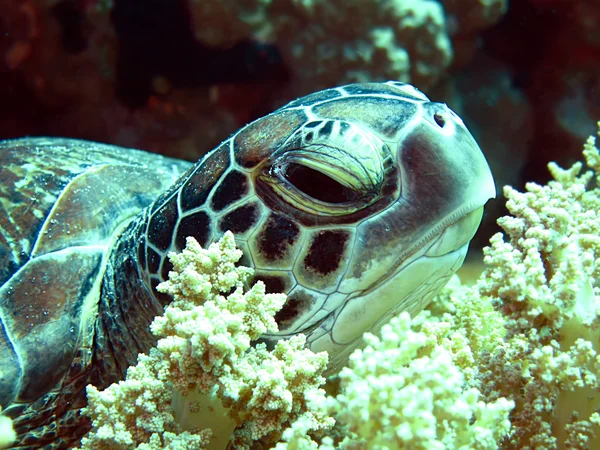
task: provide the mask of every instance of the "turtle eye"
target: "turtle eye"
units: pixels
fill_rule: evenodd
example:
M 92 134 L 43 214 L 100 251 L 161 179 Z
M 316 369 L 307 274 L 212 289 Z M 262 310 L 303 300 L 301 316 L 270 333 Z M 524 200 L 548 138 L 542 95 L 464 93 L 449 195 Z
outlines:
M 356 200 L 358 196 L 355 192 L 327 175 L 319 171 L 297 163 L 289 163 L 282 170 L 284 178 L 300 191 L 309 196 L 320 201 L 330 203 L 343 203 Z

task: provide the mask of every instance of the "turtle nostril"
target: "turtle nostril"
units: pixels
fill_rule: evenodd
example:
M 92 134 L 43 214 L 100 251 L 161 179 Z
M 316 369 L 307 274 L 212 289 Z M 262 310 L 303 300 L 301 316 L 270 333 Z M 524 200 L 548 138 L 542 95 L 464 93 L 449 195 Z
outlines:
M 439 113 L 435 113 L 433 117 L 436 124 L 441 128 L 442 128 L 445 126 L 446 122 L 446 120 L 443 114 Z

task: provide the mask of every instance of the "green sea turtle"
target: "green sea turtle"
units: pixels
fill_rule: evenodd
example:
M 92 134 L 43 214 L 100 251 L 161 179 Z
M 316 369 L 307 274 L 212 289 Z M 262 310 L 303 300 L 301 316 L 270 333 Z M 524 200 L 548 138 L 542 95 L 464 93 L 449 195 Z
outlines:
M 281 332 L 262 338 L 268 342 L 304 331 L 309 348 L 329 351 L 333 365 L 340 364 L 366 330 L 376 330 L 397 311 L 419 312 L 462 263 L 469 242 L 480 223 L 483 204 L 496 194 L 490 170 L 478 146 L 459 118 L 446 105 L 433 102 L 410 85 L 392 82 L 350 85 L 305 96 L 244 127 L 195 164 L 134 150 L 77 140 L 50 138 L 27 138 L 0 142 L 0 404 L 14 420 L 21 447 L 65 448 L 77 442 L 90 425 L 78 412 L 85 403 L 85 387 L 89 382 L 101 388 L 124 377 L 126 368 L 154 343 L 148 325 L 170 300 L 154 289 L 169 273 L 168 251 L 181 250 L 188 235 L 205 245 L 218 239 L 227 230 L 232 230 L 248 264 L 272 291 L 287 292 L 289 299 L 277 317 Z

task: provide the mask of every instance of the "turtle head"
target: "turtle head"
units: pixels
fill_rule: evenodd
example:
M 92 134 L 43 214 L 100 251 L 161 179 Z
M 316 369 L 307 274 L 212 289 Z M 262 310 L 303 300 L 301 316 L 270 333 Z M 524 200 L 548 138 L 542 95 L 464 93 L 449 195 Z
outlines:
M 484 204 L 496 194 L 489 167 L 480 149 L 460 118 L 444 104 L 431 102 L 413 86 L 391 83 L 351 85 L 318 93 L 296 101 L 275 112 L 272 119 L 292 114 L 302 114 L 304 118 L 253 171 L 254 187 L 257 195 L 271 211 L 261 230 L 247 242 L 258 277 L 288 293 L 288 301 L 276 318 L 280 327 L 279 333 L 264 338 L 268 341 L 301 332 L 306 332 L 308 345 L 315 351 L 328 350 L 334 365 L 359 343 L 364 331 L 375 331 L 393 315 L 405 310 L 415 314 L 423 308 L 462 264 L 469 244 L 480 223 Z
M 286 292 L 288 300 L 276 317 L 280 332 L 263 337 L 268 343 L 298 333 L 306 333 L 309 348 L 328 351 L 335 366 L 360 342 L 364 331 L 375 331 L 392 315 L 404 310 L 417 314 L 462 264 L 468 245 L 479 224 L 484 203 L 495 194 L 494 183 L 484 156 L 459 117 L 443 104 L 434 103 L 410 85 L 392 82 L 351 85 L 319 92 L 297 100 L 244 127 L 185 173 L 173 187 L 157 199 L 149 211 L 148 242 L 143 251 L 152 286 L 166 279 L 170 269 L 166 253 L 183 248 L 186 236 L 194 236 L 203 245 L 218 240 L 224 231 L 231 230 L 244 254 L 243 264 L 254 267 L 255 279 L 264 281 L 269 292 Z

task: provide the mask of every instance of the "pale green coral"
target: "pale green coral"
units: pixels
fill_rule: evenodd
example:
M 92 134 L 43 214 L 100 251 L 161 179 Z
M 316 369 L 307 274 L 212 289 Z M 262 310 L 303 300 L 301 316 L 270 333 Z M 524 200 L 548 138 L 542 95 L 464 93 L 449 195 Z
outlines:
M 513 406 L 512 402 L 501 398 L 489 403 L 481 402 L 481 393 L 475 388 L 465 386 L 465 378 L 451 351 L 440 345 L 427 346 L 428 337 L 420 328 L 427 315 L 422 315 L 412 322 L 407 313 L 403 313 L 382 328 L 381 338 L 365 333 L 366 348 L 353 353 L 348 367 L 340 372 L 341 392 L 332 403 L 336 418 L 345 423 L 361 444 L 371 449 L 456 449 L 460 448 L 495 449 L 499 439 L 506 434 L 510 426 L 507 416 Z M 355 443 L 343 442 L 341 448 L 354 448 Z
M 456 339 L 450 333 L 459 333 L 468 343 L 474 359 L 462 365 L 468 384 L 480 388 L 488 402 L 500 397 L 512 398 L 517 406 L 511 414 L 513 429 L 501 447 L 508 449 L 545 448 L 594 449 L 600 441 L 599 415 L 600 401 L 600 278 L 600 187 L 590 184 L 595 174 L 597 182 L 600 172 L 600 158 L 594 139 L 590 138 L 583 149 L 586 163 L 592 171 L 581 172 L 583 164 L 578 162 L 566 171 L 551 163 L 549 168 L 554 180 L 544 187 L 530 182 L 523 194 L 507 186 L 504 191 L 511 215 L 498 220 L 506 234 L 499 233 L 492 237 L 490 247 L 484 250 L 486 269 L 475 286 L 466 287 L 454 280 L 431 307 L 435 318 L 425 326 L 437 344 L 447 346 Z
M 265 294 L 265 285 L 259 282 L 245 293 L 243 284 L 251 270 L 235 266 L 242 253 L 235 248 L 233 235 L 227 232 L 222 240 L 205 250 L 192 238 L 188 238 L 186 247 L 182 253 L 169 255 L 174 267 L 168 282 L 158 287 L 161 291 L 170 293 L 175 298 L 163 316 L 157 317 L 150 328 L 160 341 L 147 355 L 140 355 L 137 365 L 129 368 L 126 379 L 100 392 L 92 386 L 88 387 L 89 406 L 84 410 L 92 419 L 94 428 L 82 441 L 83 449 L 176 449 L 225 448 L 230 439 L 235 448 L 248 448 L 254 440 L 278 441 L 282 431 L 300 417 L 312 420 L 311 431 L 330 427 L 334 420 L 318 412 L 314 413 L 306 408 L 306 397 L 324 398 L 324 392 L 317 387 L 324 382 L 322 375 L 328 360 L 325 353 L 315 354 L 304 348 L 304 337 L 300 336 L 278 343 L 271 353 L 262 344 L 250 349 L 250 343 L 264 333 L 278 331 L 273 317 L 285 300 L 284 294 Z
M 497 376 L 494 380 L 498 390 L 512 389 L 523 394 L 517 400 L 522 406 L 514 411 L 513 422 L 526 425 L 516 427 L 507 448 L 524 448 L 541 444 L 548 448 L 594 448 L 600 441 L 595 435 L 600 429 L 591 425 L 600 406 L 600 360 L 598 354 L 600 344 L 600 188 L 589 186 L 595 172 L 597 178 L 600 171 L 598 152 L 592 137 L 585 145 L 584 156 L 590 171 L 581 173 L 582 163 L 576 163 L 566 171 L 551 163 L 549 168 L 554 180 L 544 187 L 530 182 L 524 194 L 506 187 L 507 206 L 513 217 L 503 218 L 499 222 L 507 234 L 507 241 L 499 234 L 491 238 L 491 247 L 486 251 L 485 262 L 490 266 L 484 273 L 478 287 L 483 296 L 491 298 L 502 312 L 508 334 L 503 349 L 497 349 L 491 354 L 490 363 L 496 365 Z M 500 359 L 520 362 L 522 372 L 506 383 Z M 590 426 L 582 427 L 583 422 L 590 422 Z
M 478 389 L 467 385 L 462 369 L 461 351 L 453 353 L 442 345 L 431 345 L 430 336 L 421 329 L 429 320 L 428 314 L 422 314 L 414 320 L 405 312 L 382 327 L 380 338 L 368 332 L 364 336 L 366 347 L 362 350 L 357 350 L 351 355 L 349 365 L 341 371 L 339 393 L 327 399 L 327 404 L 313 404 L 313 408 L 326 408 L 346 431 L 346 436 L 334 445 L 334 439 L 323 439 L 320 445 L 306 437 L 302 423 L 298 422 L 283 434 L 284 442 L 277 445 L 276 450 L 305 449 L 331 450 L 336 449 L 423 449 L 496 449 L 500 440 L 507 434 L 510 427 L 508 415 L 515 403 L 503 398 L 490 402 L 484 402 Z M 464 340 L 458 345 L 468 354 L 468 346 Z
M 9 448 L 11 444 L 13 444 L 17 437 L 15 432 L 13 428 L 12 422 L 10 418 L 2 415 L 2 409 L 0 406 L 0 449 Z

